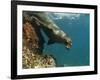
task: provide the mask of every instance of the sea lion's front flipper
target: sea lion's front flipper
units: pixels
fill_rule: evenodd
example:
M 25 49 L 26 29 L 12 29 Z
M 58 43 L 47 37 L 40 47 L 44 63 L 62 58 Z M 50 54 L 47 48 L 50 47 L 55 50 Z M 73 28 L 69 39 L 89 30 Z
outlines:
M 50 39 L 49 39 L 47 44 L 49 45 L 55 43 L 55 41 L 54 41 Z

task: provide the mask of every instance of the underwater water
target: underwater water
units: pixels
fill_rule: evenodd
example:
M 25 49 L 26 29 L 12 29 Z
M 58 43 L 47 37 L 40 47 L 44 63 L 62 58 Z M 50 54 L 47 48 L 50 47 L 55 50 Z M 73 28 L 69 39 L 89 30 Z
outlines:
M 89 16 L 90 18 L 89 14 L 75 13 L 51 13 L 49 12 L 48 14 L 52 20 L 56 23 L 56 25 L 60 27 L 61 29 L 62 30 L 69 35 L 69 36 L 72 40 L 72 46 L 68 51 L 63 44 L 56 43 L 51 45 L 48 45 L 45 43 L 44 53 L 52 55 L 56 60 L 57 64 L 58 67 L 67 66 L 84 66 L 89 65 L 89 57 L 90 49 L 89 51 L 90 47 L 89 40 L 90 42 L 89 37 L 90 34 L 89 29 L 90 25 L 89 24 L 90 19 Z M 48 38 L 44 35 L 46 40 L 46 42 L 48 42 Z

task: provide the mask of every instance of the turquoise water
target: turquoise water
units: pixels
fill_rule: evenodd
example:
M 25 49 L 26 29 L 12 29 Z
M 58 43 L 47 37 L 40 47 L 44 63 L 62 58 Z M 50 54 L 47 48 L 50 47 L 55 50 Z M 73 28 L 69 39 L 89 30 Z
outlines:
M 58 67 L 67 66 L 84 66 L 89 65 L 89 47 L 90 49 L 89 42 L 89 26 L 90 28 L 89 22 L 89 20 L 90 22 L 89 17 L 90 19 L 89 14 L 85 14 L 79 13 L 80 14 L 72 13 L 59 13 L 61 14 L 57 13 L 59 14 L 53 13 L 48 13 L 48 14 L 53 21 L 66 33 L 67 33 L 72 40 L 72 46 L 68 51 L 63 44 L 59 44 L 57 43 L 50 45 L 48 45 L 45 43 L 44 53 L 46 53 L 54 56 L 56 60 L 57 64 Z M 48 39 L 47 38 L 44 34 L 46 41 L 47 43 Z

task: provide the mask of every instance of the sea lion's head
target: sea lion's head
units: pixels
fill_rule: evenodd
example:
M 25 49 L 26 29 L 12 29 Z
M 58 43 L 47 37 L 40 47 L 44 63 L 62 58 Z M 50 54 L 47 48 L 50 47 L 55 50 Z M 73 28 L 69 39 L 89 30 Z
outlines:
M 69 49 L 70 49 L 72 45 L 72 41 L 71 38 L 67 37 L 65 40 L 65 44 L 64 42 L 66 48 Z

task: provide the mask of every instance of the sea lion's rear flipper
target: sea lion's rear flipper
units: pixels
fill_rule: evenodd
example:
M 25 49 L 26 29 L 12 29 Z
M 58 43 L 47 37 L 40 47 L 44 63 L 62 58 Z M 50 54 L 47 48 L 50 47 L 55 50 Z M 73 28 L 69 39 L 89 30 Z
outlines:
M 37 21 L 35 21 L 38 26 L 40 26 L 40 23 Z
M 35 21 L 36 25 L 40 26 L 41 23 L 39 21 L 37 17 L 33 16 L 31 18 L 33 21 L 34 23 Z
M 49 39 L 47 44 L 49 45 L 55 43 L 55 41 L 54 41 L 50 39 Z

